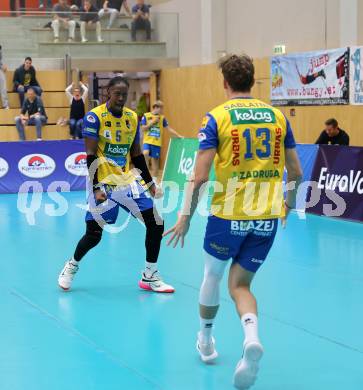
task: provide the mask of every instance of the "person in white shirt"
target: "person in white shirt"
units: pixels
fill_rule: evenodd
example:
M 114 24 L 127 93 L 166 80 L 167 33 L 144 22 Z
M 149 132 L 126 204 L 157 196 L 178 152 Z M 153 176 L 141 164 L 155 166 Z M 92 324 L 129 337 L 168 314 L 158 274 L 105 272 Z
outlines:
M 82 131 L 83 119 L 85 115 L 85 103 L 88 96 L 88 87 L 80 81 L 80 87 L 76 87 L 73 83 L 66 88 L 65 92 L 70 104 L 70 116 L 69 121 L 70 135 L 72 139 L 77 139 L 82 138 Z

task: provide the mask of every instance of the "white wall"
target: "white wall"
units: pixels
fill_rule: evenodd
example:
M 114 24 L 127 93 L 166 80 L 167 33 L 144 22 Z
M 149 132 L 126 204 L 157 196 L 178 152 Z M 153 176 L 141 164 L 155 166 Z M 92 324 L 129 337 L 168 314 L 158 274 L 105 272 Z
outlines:
M 363 0 L 358 0 L 358 10 L 357 14 L 358 24 L 358 43 L 361 45 L 363 45 L 363 22 L 362 24 L 363 16 Z
M 170 0 L 167 4 L 153 7 L 154 11 L 179 13 L 180 35 L 180 66 L 195 65 L 216 61 L 219 51 L 236 52 L 245 52 L 254 57 L 272 56 L 273 46 L 277 44 L 285 44 L 289 53 L 327 48 L 335 48 L 346 45 L 363 44 L 363 0 Z M 212 18 L 212 23 L 202 20 L 205 14 Z M 207 37 L 211 28 L 213 36 Z M 206 26 L 206 31 L 202 31 L 202 26 Z
M 179 35 L 180 57 L 180 65 L 185 66 L 201 64 L 202 60 L 201 26 L 201 11 L 200 0 L 171 0 L 170 2 L 160 5 L 152 7 L 151 12 L 164 12 L 179 13 Z
M 273 46 L 277 44 L 285 44 L 289 52 L 305 51 L 339 46 L 338 35 L 332 25 L 337 18 L 339 11 L 339 0 L 263 0 L 258 1 L 248 0 L 228 0 L 227 17 L 228 23 L 227 31 L 228 51 L 244 51 L 253 56 L 271 56 Z M 327 31 L 330 35 L 326 34 L 325 4 L 327 5 L 328 13 Z

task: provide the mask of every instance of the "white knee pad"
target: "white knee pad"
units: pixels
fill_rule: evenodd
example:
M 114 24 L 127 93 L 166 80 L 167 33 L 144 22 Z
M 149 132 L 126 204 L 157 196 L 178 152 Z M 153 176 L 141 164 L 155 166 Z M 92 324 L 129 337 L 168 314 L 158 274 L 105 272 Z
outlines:
M 223 277 L 226 266 L 228 262 L 226 261 L 222 261 L 212 256 L 205 252 L 205 262 L 204 277 L 202 285 L 200 290 L 199 301 L 200 304 L 206 306 L 211 307 L 219 305 L 220 297 L 219 293 L 220 283 Z

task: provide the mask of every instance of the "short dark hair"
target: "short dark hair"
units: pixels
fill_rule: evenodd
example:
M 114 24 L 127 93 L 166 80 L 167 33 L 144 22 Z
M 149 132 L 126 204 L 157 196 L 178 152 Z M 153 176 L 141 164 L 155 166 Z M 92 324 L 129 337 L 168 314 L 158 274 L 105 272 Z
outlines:
M 252 58 L 245 54 L 239 56 L 234 54 L 233 55 L 229 55 L 222 58 L 219 63 L 219 66 L 226 81 L 233 91 L 238 92 L 249 92 L 252 88 L 255 82 L 255 70 Z
M 26 57 L 25 60 L 26 61 L 30 60 L 28 61 L 32 62 L 32 58 L 31 57 Z
M 128 87 L 129 87 L 129 81 L 124 77 L 120 76 L 116 76 L 116 77 L 111 78 L 108 83 L 107 87 L 110 88 L 118 84 L 123 83 Z
M 338 122 L 335 118 L 332 118 L 328 119 L 325 123 L 326 126 L 333 126 L 335 128 L 339 127 L 338 126 Z

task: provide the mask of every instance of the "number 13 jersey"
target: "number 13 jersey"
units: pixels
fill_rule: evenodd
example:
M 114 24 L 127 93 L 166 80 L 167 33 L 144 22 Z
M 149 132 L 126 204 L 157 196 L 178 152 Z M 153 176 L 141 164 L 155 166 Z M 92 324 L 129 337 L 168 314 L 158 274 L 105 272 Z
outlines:
M 285 148 L 296 148 L 294 137 L 289 122 L 281 111 L 259 100 L 251 98 L 237 98 L 228 101 L 213 110 L 204 118 L 202 126 L 199 132 L 199 146 L 200 150 L 215 148 L 217 152 L 214 163 L 216 179 L 211 209 L 211 214 L 223 219 L 238 220 L 250 220 L 278 218 L 284 216 L 283 197 L 283 178 L 285 162 Z

